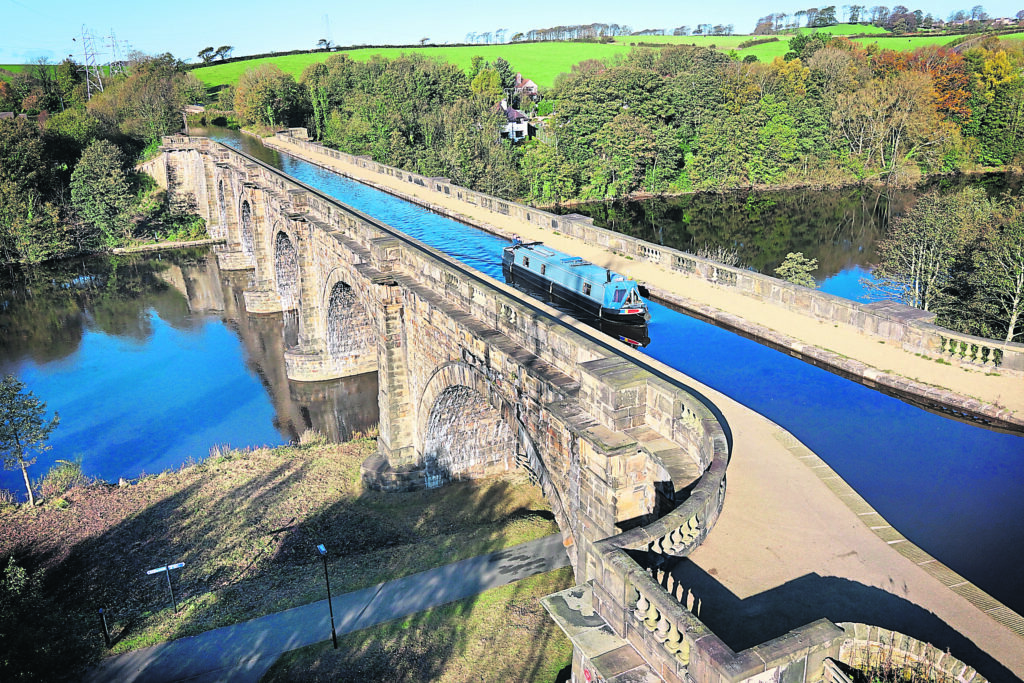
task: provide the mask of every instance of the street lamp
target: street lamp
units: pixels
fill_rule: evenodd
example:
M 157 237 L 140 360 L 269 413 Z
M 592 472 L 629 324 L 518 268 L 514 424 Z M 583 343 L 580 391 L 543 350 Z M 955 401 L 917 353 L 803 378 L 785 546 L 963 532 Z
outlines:
M 332 606 L 328 571 L 327 568 L 327 552 L 324 544 L 318 544 L 317 550 L 323 561 L 328 603 L 331 622 L 331 633 L 334 650 L 338 648 L 336 632 Z

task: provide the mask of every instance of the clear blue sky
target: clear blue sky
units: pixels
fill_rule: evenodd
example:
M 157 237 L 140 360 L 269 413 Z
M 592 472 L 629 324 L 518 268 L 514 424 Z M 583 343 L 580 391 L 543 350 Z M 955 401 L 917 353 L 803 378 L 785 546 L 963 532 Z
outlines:
M 81 33 L 83 24 L 98 37 L 115 33 L 117 38 L 148 54 L 170 52 L 180 59 L 196 60 L 196 53 L 205 46 L 234 45 L 236 56 L 263 52 L 310 48 L 328 32 L 336 44 L 411 44 L 426 36 L 436 43 L 463 41 L 467 33 L 508 28 L 510 37 L 514 32 L 563 24 L 610 23 L 629 24 L 633 29 L 666 28 L 703 23 L 734 25 L 737 33 L 751 33 L 757 18 L 773 11 L 793 12 L 804 7 L 824 6 L 730 0 L 692 3 L 644 0 L 626 3 L 609 0 L 523 0 L 502 3 L 485 0 L 452 0 L 448 2 L 415 2 L 411 0 L 357 0 L 344 3 L 311 0 L 292 2 L 249 1 L 244 3 L 189 0 L 156 3 L 145 0 L 0 0 L 0 63 L 25 63 L 43 55 L 56 62 L 71 54 L 81 62 Z M 905 4 L 943 18 L 956 9 L 970 10 L 971 4 L 940 0 L 930 5 Z M 1024 0 L 981 3 L 991 16 L 1011 16 L 1024 7 Z

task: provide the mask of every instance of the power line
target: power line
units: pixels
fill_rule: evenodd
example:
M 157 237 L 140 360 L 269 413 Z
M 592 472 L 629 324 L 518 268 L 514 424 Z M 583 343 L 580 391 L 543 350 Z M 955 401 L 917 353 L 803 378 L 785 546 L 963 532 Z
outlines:
M 87 30 L 83 23 L 82 30 L 83 66 L 82 70 L 84 71 L 87 90 L 87 102 L 96 93 L 103 91 L 102 72 L 98 59 L 98 55 L 95 45 L 95 38 L 91 32 Z

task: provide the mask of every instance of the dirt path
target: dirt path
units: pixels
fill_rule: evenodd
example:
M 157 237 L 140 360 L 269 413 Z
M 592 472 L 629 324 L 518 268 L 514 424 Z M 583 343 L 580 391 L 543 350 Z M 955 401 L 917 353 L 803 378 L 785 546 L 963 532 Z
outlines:
M 269 146 L 275 147 L 368 184 L 405 197 L 506 236 L 517 234 L 525 240 L 540 240 L 557 249 L 579 255 L 597 264 L 646 282 L 659 289 L 674 293 L 796 339 L 803 343 L 859 361 L 879 371 L 893 374 L 928 385 L 941 388 L 1003 408 L 1014 417 L 1024 420 L 1024 378 L 1012 375 L 989 375 L 981 371 L 938 363 L 903 350 L 898 344 L 882 342 L 850 326 L 823 322 L 787 309 L 655 264 L 630 260 L 574 238 L 474 206 L 430 190 L 325 155 L 313 154 L 280 137 L 263 141 Z

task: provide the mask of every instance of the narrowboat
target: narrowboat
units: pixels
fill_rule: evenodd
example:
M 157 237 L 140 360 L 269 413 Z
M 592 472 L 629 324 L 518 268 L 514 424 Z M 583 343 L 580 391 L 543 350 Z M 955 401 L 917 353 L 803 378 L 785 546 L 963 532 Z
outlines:
M 647 306 L 641 297 L 641 289 L 638 283 L 608 269 L 596 265 L 581 258 L 563 253 L 537 242 L 516 242 L 503 249 L 502 264 L 507 278 L 514 282 L 522 281 L 538 289 L 546 290 L 549 294 L 598 319 L 627 324 L 644 324 L 649 317 Z

